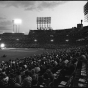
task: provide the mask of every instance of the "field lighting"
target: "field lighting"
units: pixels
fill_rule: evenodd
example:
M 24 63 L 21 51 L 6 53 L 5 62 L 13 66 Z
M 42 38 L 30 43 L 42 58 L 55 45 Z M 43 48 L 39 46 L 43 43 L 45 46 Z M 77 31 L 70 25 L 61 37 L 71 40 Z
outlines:
M 34 42 L 37 42 L 37 39 L 35 39 Z
M 16 31 L 17 33 L 17 29 L 19 33 L 20 25 L 22 24 L 22 20 L 20 19 L 14 19 L 13 22 L 13 33 L 14 31 L 14 26 L 16 26 Z
M 22 20 L 20 19 L 14 19 L 14 24 L 18 25 L 21 24 L 22 24 Z
M 49 41 L 53 42 L 55 40 L 52 39 Z
M 18 41 L 19 41 L 19 39 L 15 39 Z
M 4 48 L 5 46 L 4 42 L 3 44 L 2 42 L 0 45 L 1 48 Z
M 64 41 L 69 42 L 69 40 L 67 39 Z

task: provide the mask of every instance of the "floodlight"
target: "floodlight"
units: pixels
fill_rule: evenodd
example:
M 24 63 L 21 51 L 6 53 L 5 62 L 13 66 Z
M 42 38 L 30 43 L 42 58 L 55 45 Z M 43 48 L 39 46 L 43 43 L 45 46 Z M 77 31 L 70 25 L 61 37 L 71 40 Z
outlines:
M 36 42 L 37 42 L 37 39 L 33 40 Z
M 19 39 L 15 39 L 18 41 L 19 41 Z
M 5 44 L 3 43 L 1 43 L 0 47 L 3 48 L 5 47 Z
M 70 40 L 67 39 L 64 41 L 68 42 Z
M 20 19 L 14 19 L 14 24 L 18 25 L 22 23 L 22 20 Z
M 55 40 L 52 39 L 49 41 L 53 42 Z
M 65 35 L 68 36 L 70 35 Z

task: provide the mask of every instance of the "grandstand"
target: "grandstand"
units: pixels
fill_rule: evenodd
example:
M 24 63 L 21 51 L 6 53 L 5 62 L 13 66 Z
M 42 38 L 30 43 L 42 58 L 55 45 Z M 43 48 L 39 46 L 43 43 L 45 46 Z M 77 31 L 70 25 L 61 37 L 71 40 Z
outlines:
M 84 26 L 84 27 L 78 25 L 78 27 L 76 28 L 72 28 L 61 30 L 30 30 L 29 34 L 27 35 L 26 35 L 22 33 L 4 33 L 0 35 L 0 43 L 3 44 L 0 51 L 0 86 L 7 87 L 88 87 L 88 63 L 88 59 L 87 61 L 88 55 L 88 31 L 88 26 Z
M 46 47 L 50 45 L 53 47 L 51 48 L 56 48 L 53 46 L 58 46 L 58 47 L 60 46 L 61 48 L 61 44 L 63 46 L 68 45 L 66 46 L 74 45 L 78 45 L 82 44 L 80 45 L 85 45 L 87 44 L 87 40 L 88 26 L 85 26 L 81 28 L 77 27 L 79 28 L 72 28 L 61 30 L 56 29 L 58 30 L 30 30 L 29 34 L 27 35 L 26 35 L 22 33 L 6 33 L 0 34 L 0 43 L 4 43 L 5 44 L 7 48 L 29 48 L 33 47 L 44 48 L 45 44 L 46 46 Z
M 51 17 L 37 17 L 36 22 L 37 20 L 37 30 L 30 30 L 28 35 L 23 34 L 25 33 L 7 33 L 0 34 L 0 86 L 3 87 L 48 87 L 52 88 L 53 87 L 88 87 L 88 26 L 83 26 L 82 21 L 81 19 L 81 23 L 77 24 L 77 27 L 68 28 L 64 29 L 55 29 L 53 30 L 51 26 Z M 17 24 L 20 24 L 21 22 L 22 21 L 18 19 L 14 19 L 16 20 L 13 20 L 13 31 L 15 32 L 15 24 L 16 26 L 16 32 L 18 31 L 19 32 L 19 30 L 17 30 Z M 85 12 L 85 15 L 88 14 L 88 1 L 84 8 Z M 14 21 L 16 21 L 15 23 L 14 25 Z M 33 6 L 32 10 L 34 8 Z
M 77 24 L 77 27 L 70 28 L 61 30 L 58 29 L 54 30 L 30 30 L 30 31 L 28 35 L 26 35 L 23 33 L 6 33 L 0 34 L 0 86 L 5 87 L 88 87 L 88 26 L 83 26 L 82 21 L 81 19 L 81 24 Z M 40 23 L 36 26 L 40 28 L 39 24 L 42 24 Z

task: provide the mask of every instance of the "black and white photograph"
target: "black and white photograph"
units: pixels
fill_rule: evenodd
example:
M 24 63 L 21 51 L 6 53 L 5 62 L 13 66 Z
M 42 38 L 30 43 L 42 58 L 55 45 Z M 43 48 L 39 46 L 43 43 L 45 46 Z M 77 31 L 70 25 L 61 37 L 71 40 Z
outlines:
M 7 0 L 3 0 L 1 1 L 0 2 L 0 87 L 37 87 L 35 88 L 42 87 L 51 87 L 49 88 L 56 87 L 88 87 L 88 1 L 75 0 L 69 1 L 71 0 L 64 0 L 48 1 L 46 0 L 36 1 L 29 0 L 25 1 L 17 0 L 19 1 L 11 0 L 13 1 Z

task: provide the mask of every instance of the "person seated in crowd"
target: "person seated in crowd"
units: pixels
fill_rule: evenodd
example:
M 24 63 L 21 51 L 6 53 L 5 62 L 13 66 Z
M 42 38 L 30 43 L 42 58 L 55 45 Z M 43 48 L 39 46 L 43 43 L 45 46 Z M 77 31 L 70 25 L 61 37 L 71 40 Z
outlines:
M 8 86 L 11 87 L 15 87 L 15 81 L 16 83 L 15 79 L 15 75 L 12 73 L 10 73 L 9 78 Z
M 5 72 L 5 71 L 1 73 L 2 78 L 0 79 L 0 83 L 2 87 L 8 87 L 9 78 Z
M 31 87 L 32 83 L 32 81 L 31 72 L 29 70 L 25 72 L 25 76 L 27 76 L 23 79 L 22 86 L 25 87 Z
M 37 86 L 38 80 L 38 75 L 35 71 L 35 69 L 33 69 L 31 70 L 32 78 L 32 84 L 33 86 Z
M 50 69 L 47 69 L 45 73 L 44 74 L 43 78 L 44 78 L 46 84 L 49 85 L 49 83 L 54 81 L 54 76 Z
M 15 87 L 29 87 L 41 85 L 42 86 L 47 86 L 51 84 L 49 83 L 53 84 L 52 81 L 53 83 L 54 81 L 54 86 L 58 86 L 58 83 L 62 82 L 60 81 L 65 79 L 63 78 L 67 75 L 69 75 L 70 76 L 73 72 L 75 68 L 74 66 L 75 62 L 79 62 L 77 64 L 77 68 L 81 68 L 82 66 L 83 61 L 85 64 L 87 61 L 87 57 L 88 51 L 86 47 L 86 49 L 80 48 L 74 48 L 72 49 L 56 50 L 55 52 L 53 51 L 49 53 L 44 53 L 38 56 L 36 54 L 33 58 L 33 56 L 29 57 L 25 57 L 24 59 L 16 60 L 18 61 L 14 60 L 14 61 L 12 60 L 8 61 L 8 63 L 4 61 L 2 61 L 0 68 L 1 68 L 0 71 L 0 85 L 4 86 Z M 55 81 L 54 76 L 53 74 L 59 69 L 61 69 L 60 73 L 56 80 Z M 68 51 L 70 52 L 67 52 Z
M 21 87 L 22 80 L 21 73 L 22 72 L 18 71 L 16 73 L 16 84 L 20 85 Z

